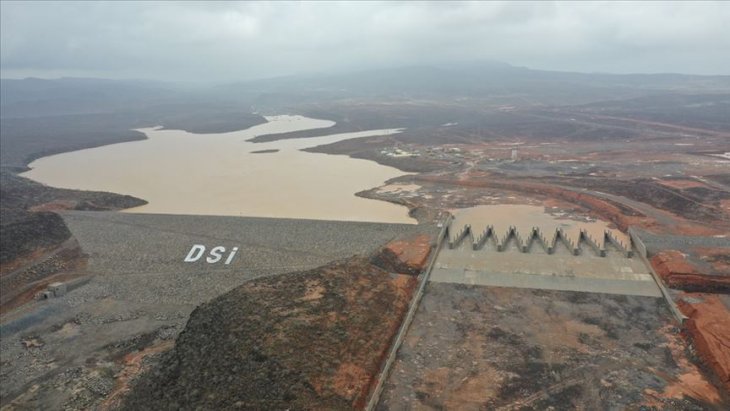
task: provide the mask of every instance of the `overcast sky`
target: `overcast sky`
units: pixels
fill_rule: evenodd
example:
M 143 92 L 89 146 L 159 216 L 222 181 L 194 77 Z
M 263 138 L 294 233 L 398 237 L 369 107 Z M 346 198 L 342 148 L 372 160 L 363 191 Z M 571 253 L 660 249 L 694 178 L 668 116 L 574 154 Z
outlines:
M 730 74 L 730 3 L 540 3 L 332 3 L 245 3 L 139 2 L 81 3 L 47 2 L 36 3 L 1 1 L 0 50 L 2 77 L 28 77 L 89 76 L 111 78 L 142 78 L 176 80 L 229 81 L 309 72 L 478 60 L 496 60 L 534 68 L 594 72 L 673 72 L 707 74 Z

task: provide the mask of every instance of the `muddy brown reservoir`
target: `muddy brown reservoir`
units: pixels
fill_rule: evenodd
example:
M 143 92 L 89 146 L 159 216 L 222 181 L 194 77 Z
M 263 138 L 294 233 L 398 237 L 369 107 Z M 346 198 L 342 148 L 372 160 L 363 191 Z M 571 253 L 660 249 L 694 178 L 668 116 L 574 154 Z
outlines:
M 54 187 L 122 193 L 145 199 L 150 204 L 126 211 L 144 213 L 222 215 L 406 223 L 415 223 L 404 206 L 358 197 L 354 193 L 382 185 L 385 181 L 406 174 L 394 168 L 384 166 L 368 160 L 354 159 L 346 156 L 304 152 L 302 149 L 354 138 L 399 133 L 398 129 L 374 130 L 301 139 L 282 140 L 266 143 L 254 143 L 246 141 L 260 135 L 331 127 L 334 122 L 297 116 L 267 116 L 267 123 L 236 132 L 215 134 L 194 134 L 179 130 L 141 129 L 148 139 L 59 154 L 39 159 L 30 164 L 31 169 L 24 176 Z M 271 152 L 254 154 L 263 150 Z

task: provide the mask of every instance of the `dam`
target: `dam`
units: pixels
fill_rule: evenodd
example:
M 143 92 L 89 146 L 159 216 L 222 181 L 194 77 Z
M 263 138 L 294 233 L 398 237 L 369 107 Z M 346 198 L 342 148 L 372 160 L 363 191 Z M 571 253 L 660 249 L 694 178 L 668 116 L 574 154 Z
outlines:
M 546 214 L 541 222 L 528 218 L 520 218 L 519 208 L 511 223 L 495 212 L 490 223 L 488 218 L 470 218 L 468 213 L 457 214 L 448 224 L 445 236 L 429 278 L 431 282 L 489 286 L 589 292 L 657 297 L 663 296 L 650 271 L 642 259 L 635 256 L 635 246 L 629 237 L 617 230 L 599 226 L 594 223 L 586 225 L 576 221 L 552 219 Z M 524 206 L 522 211 L 533 213 L 539 211 L 540 207 Z

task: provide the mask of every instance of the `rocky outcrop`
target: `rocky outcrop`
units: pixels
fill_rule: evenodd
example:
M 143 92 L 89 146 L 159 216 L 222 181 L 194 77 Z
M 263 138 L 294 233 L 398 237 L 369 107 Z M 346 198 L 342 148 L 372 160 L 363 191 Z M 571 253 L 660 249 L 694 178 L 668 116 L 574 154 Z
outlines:
M 691 339 L 701 360 L 716 374 L 724 388 L 730 392 L 730 311 L 721 299 L 726 297 L 709 294 L 688 294 L 678 302 L 678 306 L 688 318 L 685 322 L 685 331 Z

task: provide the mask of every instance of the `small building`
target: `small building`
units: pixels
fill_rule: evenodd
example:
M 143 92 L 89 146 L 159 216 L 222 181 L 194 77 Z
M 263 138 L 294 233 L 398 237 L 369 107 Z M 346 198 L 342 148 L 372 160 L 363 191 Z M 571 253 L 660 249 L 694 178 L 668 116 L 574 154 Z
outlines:
M 55 283 L 51 283 L 48 287 L 48 292 L 53 293 L 51 294 L 55 297 L 59 297 L 65 295 L 67 292 L 67 287 L 66 283 L 60 282 L 53 282 Z

